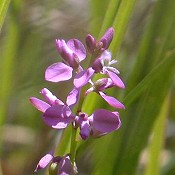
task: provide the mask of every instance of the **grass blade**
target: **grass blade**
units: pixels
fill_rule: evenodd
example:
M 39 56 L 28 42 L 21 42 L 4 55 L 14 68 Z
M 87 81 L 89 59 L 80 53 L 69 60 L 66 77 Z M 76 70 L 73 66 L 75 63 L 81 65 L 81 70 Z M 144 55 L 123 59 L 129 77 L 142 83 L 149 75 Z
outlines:
M 4 19 L 6 15 L 7 10 L 10 3 L 10 0 L 1 0 L 0 3 L 0 32 L 4 21 Z

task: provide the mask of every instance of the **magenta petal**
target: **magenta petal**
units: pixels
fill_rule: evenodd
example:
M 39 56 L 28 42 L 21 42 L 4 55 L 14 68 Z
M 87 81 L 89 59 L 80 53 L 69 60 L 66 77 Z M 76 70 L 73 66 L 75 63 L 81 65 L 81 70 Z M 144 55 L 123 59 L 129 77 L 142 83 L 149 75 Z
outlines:
M 96 47 L 96 40 L 95 39 L 92 35 L 88 34 L 86 38 L 86 44 L 89 52 L 92 53 L 93 53 Z
M 122 80 L 114 73 L 110 71 L 107 71 L 107 73 L 114 83 L 115 85 L 123 89 L 125 88 L 125 86 Z
M 91 121 L 90 124 L 91 124 L 93 133 L 92 136 L 96 136 L 95 137 L 104 135 L 118 129 L 121 125 L 121 122 L 119 117 L 119 113 L 117 112 L 111 112 L 107 110 L 101 109 L 97 110 L 90 116 Z
M 70 160 L 70 157 L 68 156 L 64 156 L 66 157 L 63 157 L 59 164 L 59 169 L 58 167 L 59 170 L 58 175 L 74 175 L 74 169 L 72 164 Z
M 86 70 L 82 71 L 76 75 L 74 80 L 74 84 L 76 88 L 79 88 L 87 84 L 93 75 L 94 73 L 94 71 L 91 67 Z
M 72 39 L 67 42 L 67 46 L 76 54 L 79 59 L 79 63 L 80 62 L 86 58 L 86 50 L 84 46 L 79 40 L 75 39 Z
M 68 66 L 63 63 L 59 62 L 61 63 L 55 63 L 50 66 L 46 69 L 45 75 L 45 79 L 48 81 L 54 82 L 58 82 L 68 80 L 72 77 L 72 73 L 73 69 L 72 68 Z
M 51 126 L 53 128 L 57 129 L 61 129 L 65 128 L 72 122 L 73 122 L 74 119 L 71 111 L 69 107 L 64 105 L 54 105 L 56 106 L 52 106 L 46 110 L 46 111 L 43 115 L 43 119 L 47 125 Z
M 56 46 L 58 51 L 63 59 L 73 68 L 77 68 L 79 63 L 79 59 L 77 59 L 78 56 L 74 53 L 72 49 L 68 47 L 68 46 L 64 40 L 61 40 L 57 39 L 56 42 Z
M 80 127 L 80 134 L 82 139 L 85 140 L 89 137 L 91 129 L 90 125 L 89 120 L 84 120 L 86 121 L 82 121 Z
M 110 96 L 108 96 L 102 92 L 99 92 L 100 96 L 110 105 L 115 108 L 124 109 L 125 109 L 124 105 L 116 99 L 114 97 Z
M 53 151 L 51 151 L 51 152 L 47 154 L 43 157 L 41 158 L 35 170 L 36 173 L 37 171 L 44 168 L 52 161 L 53 157 Z
M 102 62 L 102 58 L 100 57 L 96 59 L 95 60 L 92 67 L 95 71 L 95 73 L 98 73 L 102 71 L 103 67 Z
M 106 50 L 109 46 L 113 38 L 114 33 L 114 29 L 112 27 L 108 29 L 105 33 L 100 40 L 103 44 L 103 47 L 102 48 Z
M 95 84 L 95 89 L 99 90 L 97 91 L 102 91 L 108 88 L 110 88 L 114 86 L 114 85 L 113 81 L 109 78 L 100 78 L 102 79 L 98 79 L 94 84 Z
M 67 98 L 66 104 L 70 107 L 73 107 L 77 102 L 79 98 L 80 93 L 80 89 L 74 88 L 69 94 Z
M 51 106 L 47 103 L 39 99 L 34 97 L 30 97 L 30 99 L 29 99 L 33 106 L 37 108 L 39 111 L 44 112 Z
M 66 45 L 65 41 L 61 39 L 56 39 L 55 43 L 56 45 L 56 47 L 59 53 L 61 54 L 63 49 L 63 47 L 67 46 Z
M 63 105 L 65 104 L 54 95 L 46 88 L 43 88 L 41 91 L 42 96 L 43 96 L 48 103 L 52 105 L 61 104 L 59 105 Z

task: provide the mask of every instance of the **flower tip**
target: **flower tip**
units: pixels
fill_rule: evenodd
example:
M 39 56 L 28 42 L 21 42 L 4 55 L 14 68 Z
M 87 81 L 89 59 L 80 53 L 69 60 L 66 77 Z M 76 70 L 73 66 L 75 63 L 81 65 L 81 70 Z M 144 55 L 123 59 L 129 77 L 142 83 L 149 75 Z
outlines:
M 89 137 L 86 135 L 84 135 L 80 133 L 81 138 L 84 140 L 85 140 Z
M 122 103 L 121 108 L 121 109 L 125 109 L 125 107 Z
M 124 83 L 122 83 L 120 87 L 121 89 L 125 89 L 126 88 Z
M 115 31 L 113 27 L 111 27 L 107 30 L 114 34 L 114 30 Z
M 86 38 L 86 44 L 88 49 L 90 53 L 93 53 L 95 48 L 96 42 L 95 38 L 91 35 L 89 33 Z

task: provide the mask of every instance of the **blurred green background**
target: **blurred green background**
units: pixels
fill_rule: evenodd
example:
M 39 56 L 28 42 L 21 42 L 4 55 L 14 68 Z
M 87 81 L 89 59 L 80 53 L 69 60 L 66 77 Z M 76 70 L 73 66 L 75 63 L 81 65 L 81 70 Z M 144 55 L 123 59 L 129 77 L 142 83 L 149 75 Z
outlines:
M 121 73 L 120 77 L 123 79 L 126 85 L 126 90 L 121 90 L 115 89 L 108 92 L 121 100 L 126 105 L 126 110 L 120 112 L 122 124 L 120 130 L 98 139 L 91 139 L 85 142 L 80 142 L 78 147 L 77 156 L 77 164 L 80 175 L 175 175 L 175 75 L 175 0 L 169 0 L 77 0 L 45 0 L 41 1 L 31 0 L 0 0 L 0 116 L 0 162 L 1 164 L 0 175 L 29 175 L 34 174 L 33 172 L 39 159 L 51 149 L 58 145 L 62 132 L 53 130 L 46 126 L 41 118 L 41 113 L 36 110 L 29 102 L 29 97 L 32 96 L 40 97 L 39 91 L 44 87 L 48 88 L 64 101 L 68 93 L 71 89 L 71 82 L 63 82 L 56 84 L 45 82 L 44 77 L 44 71 L 52 63 L 61 61 L 55 47 L 55 38 L 61 38 L 67 40 L 71 38 L 79 38 L 84 44 L 86 35 L 89 33 L 93 34 L 96 38 L 100 38 L 108 27 L 112 26 L 116 29 L 114 39 L 109 49 L 118 61 L 117 67 Z M 83 107 L 90 114 L 94 109 L 108 106 L 96 96 L 92 94 L 86 100 Z M 63 153 L 67 149 L 64 144 L 69 144 L 69 134 L 63 137 L 68 143 L 60 143 L 58 152 Z M 45 174 L 42 170 L 40 174 Z

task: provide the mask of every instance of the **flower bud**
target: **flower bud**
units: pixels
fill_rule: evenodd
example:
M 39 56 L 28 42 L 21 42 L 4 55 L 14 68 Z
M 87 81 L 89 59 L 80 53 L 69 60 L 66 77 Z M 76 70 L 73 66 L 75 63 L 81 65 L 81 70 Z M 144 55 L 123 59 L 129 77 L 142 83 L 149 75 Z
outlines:
M 89 34 L 88 34 L 86 38 L 86 42 L 87 48 L 90 53 L 93 53 L 96 47 L 96 41 L 94 37 Z

